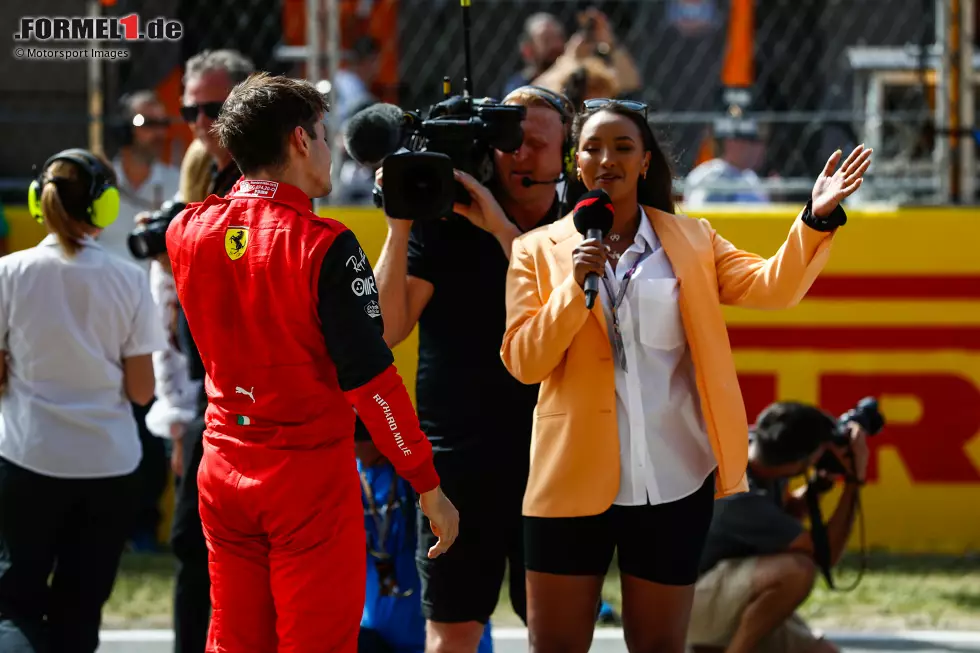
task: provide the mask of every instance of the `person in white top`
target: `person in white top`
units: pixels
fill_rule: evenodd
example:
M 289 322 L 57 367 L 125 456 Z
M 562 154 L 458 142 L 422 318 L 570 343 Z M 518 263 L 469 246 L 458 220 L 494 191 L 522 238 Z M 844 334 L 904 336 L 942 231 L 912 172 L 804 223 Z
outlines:
M 190 379 L 189 363 L 186 355 L 181 352 L 177 340 L 178 303 L 175 285 L 168 256 L 164 254 L 154 259 L 150 268 L 150 286 L 159 322 L 168 335 L 168 347 L 153 354 L 153 363 L 157 385 L 157 397 L 146 416 L 146 426 L 154 436 L 180 442 L 186 426 L 197 417 L 198 399 L 204 383 Z M 175 456 L 172 461 L 173 472 L 178 475 L 182 473 L 179 458 Z
M 95 237 L 118 216 L 118 198 L 112 166 L 85 150 L 63 150 L 47 161 L 29 193 L 30 211 L 50 232 L 36 247 L 0 257 L 0 377 L 4 384 L 0 400 L 0 651 L 58 650 L 94 653 L 98 647 L 102 607 L 111 593 L 130 522 L 136 470 L 142 456 L 131 403 L 146 405 L 155 394 L 151 354 L 166 347 L 165 335 L 154 316 L 147 274 L 134 264 L 108 254 Z
M 721 155 L 705 162 L 692 169 L 685 180 L 684 204 L 686 209 L 702 209 L 711 204 L 724 203 L 766 203 L 771 199 L 757 173 L 765 162 L 768 130 L 763 128 L 754 120 L 731 116 L 726 116 L 715 121 L 713 130 Z M 727 182 L 738 187 L 720 188 L 716 186 Z

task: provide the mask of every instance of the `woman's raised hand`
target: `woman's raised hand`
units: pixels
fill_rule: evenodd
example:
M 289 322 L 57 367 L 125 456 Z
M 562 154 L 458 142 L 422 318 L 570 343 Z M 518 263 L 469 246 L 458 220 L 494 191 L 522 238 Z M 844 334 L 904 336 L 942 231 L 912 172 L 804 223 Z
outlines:
M 844 162 L 837 168 L 843 153 L 839 149 L 832 154 L 822 172 L 816 181 L 812 193 L 812 212 L 817 217 L 826 218 L 835 210 L 841 201 L 855 192 L 862 184 L 864 175 L 871 163 L 872 150 L 862 144 L 854 149 Z

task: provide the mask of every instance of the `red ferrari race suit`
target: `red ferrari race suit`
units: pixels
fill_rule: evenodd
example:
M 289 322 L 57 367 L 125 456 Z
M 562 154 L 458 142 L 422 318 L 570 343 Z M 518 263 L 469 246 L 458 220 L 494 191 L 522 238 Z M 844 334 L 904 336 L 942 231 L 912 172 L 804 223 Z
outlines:
M 353 233 L 339 222 L 314 215 L 310 199 L 296 187 L 276 182 L 242 179 L 224 199 L 216 196 L 189 206 L 170 225 L 166 238 L 178 295 L 207 373 L 205 388 L 209 399 L 203 457 L 198 474 L 201 519 L 210 554 L 213 612 L 207 650 L 211 653 L 355 653 L 365 590 L 365 539 L 359 479 L 354 454 L 355 409 L 380 450 L 419 494 L 433 489 L 439 484 L 430 449 L 385 341 L 373 272 Z

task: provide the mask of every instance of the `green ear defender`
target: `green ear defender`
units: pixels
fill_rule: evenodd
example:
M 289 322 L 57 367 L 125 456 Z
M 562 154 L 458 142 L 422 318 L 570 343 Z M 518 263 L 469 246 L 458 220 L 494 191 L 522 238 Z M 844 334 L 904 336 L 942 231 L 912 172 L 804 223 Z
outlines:
M 49 177 L 46 172 L 49 166 L 56 161 L 69 161 L 80 167 L 88 176 L 89 186 L 84 206 L 65 206 L 66 210 L 74 218 L 97 228 L 103 229 L 111 225 L 118 216 L 120 205 L 120 195 L 115 183 L 115 172 L 89 151 L 78 148 L 71 148 L 60 152 L 49 158 L 42 167 L 40 175 L 31 184 L 28 191 L 28 208 L 31 216 L 43 225 L 43 215 L 41 207 L 41 199 L 44 186 L 49 182 L 56 185 L 69 181 L 62 177 Z

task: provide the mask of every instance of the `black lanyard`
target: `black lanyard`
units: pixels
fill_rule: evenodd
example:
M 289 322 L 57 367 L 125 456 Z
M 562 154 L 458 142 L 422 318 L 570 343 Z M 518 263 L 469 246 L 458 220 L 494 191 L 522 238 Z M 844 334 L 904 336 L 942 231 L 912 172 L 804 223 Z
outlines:
M 627 359 L 618 314 L 618 310 L 624 300 L 631 279 L 640 265 L 652 252 L 648 248 L 643 252 L 639 254 L 633 264 L 624 276 L 618 295 L 614 294 L 607 278 L 603 276 L 602 281 L 605 286 L 611 302 L 611 313 L 613 322 L 614 340 L 614 345 L 620 365 L 624 372 L 628 371 Z

